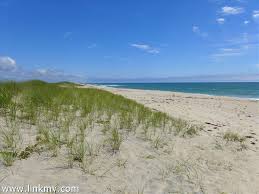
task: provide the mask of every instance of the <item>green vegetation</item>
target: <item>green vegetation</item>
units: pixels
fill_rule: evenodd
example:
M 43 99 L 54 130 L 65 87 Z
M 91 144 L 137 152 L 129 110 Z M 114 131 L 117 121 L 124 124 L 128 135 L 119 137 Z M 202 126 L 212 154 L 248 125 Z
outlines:
M 198 128 L 182 120 L 169 117 L 167 114 L 151 110 L 148 108 L 136 102 L 100 89 L 88 88 L 81 88 L 76 84 L 68 82 L 54 83 L 48 83 L 37 80 L 23 82 L 6 82 L 0 83 L 0 118 L 3 119 L 3 125 L 5 129 L 0 131 L 1 141 L 0 145 L 1 157 L 5 165 L 10 166 L 16 158 L 22 159 L 26 159 L 35 151 L 46 151 L 50 152 L 52 157 L 58 156 L 61 149 L 65 149 L 67 154 L 68 162 L 68 167 L 73 167 L 74 162 L 80 163 L 83 170 L 87 170 L 88 166 L 96 156 L 100 147 L 99 144 L 115 153 L 120 150 L 120 147 L 127 134 L 131 133 L 135 135 L 144 135 L 145 139 L 153 141 L 154 147 L 158 149 L 161 145 L 160 133 L 174 133 L 183 137 L 197 134 Z M 19 151 L 20 133 L 23 125 L 35 126 L 37 135 L 35 141 L 35 145 L 30 145 L 21 151 Z M 88 132 L 96 130 L 97 128 L 101 131 L 102 137 L 99 143 L 91 144 L 87 141 Z M 155 140 L 150 137 L 157 137 Z
M 32 153 L 36 151 L 37 145 L 36 143 L 35 145 L 31 145 L 27 146 L 24 150 L 21 151 L 18 157 L 20 158 L 18 159 L 27 159 Z
M 114 152 L 118 151 L 122 142 L 122 138 L 120 134 L 119 133 L 118 129 L 112 129 L 111 132 L 111 137 L 109 137 L 108 141 L 107 141 L 110 145 L 113 152 Z
M 0 156 L 4 165 L 7 166 L 12 166 L 12 165 L 15 160 L 17 156 L 15 153 L 6 151 L 1 151 L 0 154 Z
M 17 130 L 16 126 L 9 126 L 8 130 L 0 130 L 0 138 L 3 149 L 4 150 L 0 150 L 0 158 L 5 166 L 11 166 L 15 160 L 19 151 L 18 150 L 19 145 L 21 142 L 19 131 Z
M 172 118 L 173 121 L 172 124 L 175 129 L 175 132 L 178 136 L 179 135 L 183 137 L 196 135 L 201 129 L 202 128 L 201 126 L 193 125 L 192 125 L 186 121 L 182 119 L 174 119 Z
M 240 136 L 238 133 L 236 133 L 228 131 L 228 132 L 225 133 L 223 137 L 223 139 L 225 139 L 227 141 L 238 142 L 243 143 L 245 141 L 245 137 Z
M 224 133 L 223 138 L 225 141 L 230 142 L 238 143 L 237 145 L 239 146 L 235 149 L 238 151 L 241 151 L 245 149 L 247 149 L 246 140 L 246 138 L 245 137 L 240 135 L 237 133 L 229 131 L 228 131 Z

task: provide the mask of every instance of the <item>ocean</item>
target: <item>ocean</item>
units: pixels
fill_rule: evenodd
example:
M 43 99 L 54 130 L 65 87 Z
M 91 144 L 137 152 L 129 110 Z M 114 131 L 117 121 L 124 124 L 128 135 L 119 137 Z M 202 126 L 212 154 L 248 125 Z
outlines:
M 150 90 L 171 91 L 188 93 L 205 94 L 219 96 L 224 96 L 244 98 L 253 99 L 259 99 L 259 82 L 231 82 L 233 83 L 227 82 L 216 82 L 214 83 L 105 83 L 99 84 L 97 85 L 111 86 L 109 87 L 124 88 L 137 89 Z

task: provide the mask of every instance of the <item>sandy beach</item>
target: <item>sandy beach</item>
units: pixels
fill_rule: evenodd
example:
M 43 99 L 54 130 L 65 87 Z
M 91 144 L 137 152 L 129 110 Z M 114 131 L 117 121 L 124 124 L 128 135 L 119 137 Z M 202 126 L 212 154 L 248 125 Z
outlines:
M 183 137 L 161 133 L 157 150 L 147 141 L 140 136 L 129 134 L 124 138 L 119 152 L 115 154 L 110 154 L 100 150 L 89 167 L 87 173 L 83 173 L 79 168 L 67 168 L 65 162 L 64 155 L 60 154 L 56 157 L 51 157 L 46 153 L 40 154 L 34 153 L 29 159 L 16 161 L 13 166 L 7 168 L 0 164 L 0 184 L 17 186 L 26 184 L 37 185 L 73 185 L 79 187 L 79 193 L 85 193 L 134 194 L 138 193 L 147 194 L 191 193 L 226 194 L 254 194 L 259 193 L 259 120 L 259 101 L 247 100 L 224 97 L 218 97 L 203 95 L 169 92 L 101 87 L 103 89 L 136 101 L 154 110 L 158 110 L 167 113 L 171 116 L 183 119 L 202 127 L 198 134 L 192 137 Z M 236 133 L 245 138 L 244 142 L 227 141 L 223 137 L 226 132 Z M 97 125 L 94 129 L 87 132 L 87 139 L 92 142 L 96 142 L 100 135 Z M 30 143 L 30 137 L 35 137 L 34 128 L 24 124 L 24 133 Z M 85 87 L 96 87 L 87 84 Z M 99 149 L 97 144 L 92 145 L 96 145 L 95 150 Z
M 259 193 L 259 188 L 256 184 L 259 180 L 259 162 L 259 147 L 258 141 L 259 137 L 259 101 L 230 97 L 214 96 L 199 94 L 192 94 L 173 92 L 148 90 L 126 89 L 105 87 L 104 89 L 131 99 L 135 100 L 140 103 L 155 110 L 165 112 L 172 116 L 182 118 L 192 122 L 204 126 L 203 130 L 200 132 L 200 136 L 194 139 L 188 141 L 188 146 L 179 144 L 174 146 L 179 146 L 177 152 L 183 152 L 187 157 L 196 157 L 193 161 L 201 160 L 200 165 L 207 163 L 200 170 L 208 169 L 201 174 L 205 182 L 210 182 L 211 188 L 210 193 L 217 193 L 214 189 L 218 188 L 218 193 L 220 187 L 228 193 Z M 221 138 L 226 131 L 232 131 L 246 137 L 246 142 L 248 149 L 240 152 L 232 149 L 234 145 L 222 143 Z M 215 165 L 216 169 L 210 169 L 210 165 Z M 215 149 L 218 144 L 221 144 L 219 150 Z M 228 171 L 225 165 L 229 166 Z M 220 183 L 216 183 L 221 179 Z

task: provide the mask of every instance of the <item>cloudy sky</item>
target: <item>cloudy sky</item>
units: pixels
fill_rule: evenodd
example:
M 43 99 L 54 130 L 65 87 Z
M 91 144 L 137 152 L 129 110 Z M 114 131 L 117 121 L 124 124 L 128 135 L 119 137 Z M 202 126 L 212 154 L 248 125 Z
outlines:
M 128 1 L 114 0 L 28 0 L 0 0 L 0 79 L 46 79 L 51 81 L 60 80 L 85 81 L 139 79 L 143 80 L 143 78 L 159 80 L 160 78 L 181 77 L 207 77 L 212 76 L 216 80 L 226 76 L 249 80 L 259 80 L 259 5 L 258 0 L 175 0 L 132 0 Z

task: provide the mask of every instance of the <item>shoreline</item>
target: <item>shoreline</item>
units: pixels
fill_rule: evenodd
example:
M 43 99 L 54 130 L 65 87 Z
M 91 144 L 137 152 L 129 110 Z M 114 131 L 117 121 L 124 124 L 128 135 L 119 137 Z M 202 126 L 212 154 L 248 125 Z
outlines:
M 192 122 L 195 124 L 199 124 L 205 126 L 207 131 L 208 130 L 215 135 L 219 135 L 224 132 L 229 131 L 235 131 L 242 134 L 249 135 L 250 131 L 254 132 L 259 124 L 259 101 L 255 100 L 232 97 L 224 96 L 217 96 L 202 94 L 185 93 L 177 92 L 153 90 L 130 89 L 91 85 L 88 84 L 86 87 L 91 87 L 105 90 L 133 100 L 146 106 L 154 110 L 157 110 L 168 114 L 171 116 L 184 119 Z M 255 133 L 259 135 L 259 132 Z
M 169 92 L 175 94 L 184 95 L 188 95 L 198 97 L 211 97 L 228 98 L 233 100 L 248 101 L 252 101 L 256 102 L 259 101 L 259 98 L 250 98 L 234 96 L 229 96 L 215 95 L 211 94 L 197 93 L 184 92 L 172 91 L 167 90 L 149 89 L 139 89 L 131 88 L 115 87 L 104 85 L 86 84 L 83 85 L 86 86 L 90 86 L 96 88 L 104 89 L 108 88 L 106 89 L 125 90 L 133 90 L 140 91 L 157 92 Z

